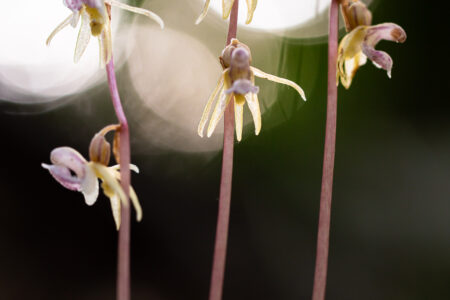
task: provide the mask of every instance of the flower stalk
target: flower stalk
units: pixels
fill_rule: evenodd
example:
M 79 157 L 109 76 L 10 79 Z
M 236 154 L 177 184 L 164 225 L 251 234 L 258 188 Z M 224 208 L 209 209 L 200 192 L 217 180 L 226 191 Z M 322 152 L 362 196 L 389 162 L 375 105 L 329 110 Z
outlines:
M 338 16 L 339 0 L 331 0 L 329 23 L 328 63 L 328 77 L 327 108 L 326 131 L 325 135 L 324 156 L 321 191 L 318 230 L 315 271 L 312 300 L 325 300 L 328 259 L 331 211 L 332 191 L 335 154 L 336 133 L 337 113 L 337 90 L 336 79 L 337 65 L 338 43 Z
M 115 112 L 120 124 L 120 128 L 118 131 L 120 139 L 119 142 L 119 148 L 121 184 L 123 190 L 127 198 L 129 198 L 129 189 L 131 182 L 131 177 L 129 165 L 131 160 L 130 157 L 130 139 L 128 122 L 123 109 L 117 85 L 113 58 L 111 54 L 111 60 L 106 64 L 106 69 L 108 81 L 112 102 Z M 124 205 L 121 211 L 121 225 L 119 231 L 117 254 L 118 252 L 117 265 L 116 300 L 129 300 L 131 296 L 130 285 L 130 238 L 131 224 L 130 225 L 131 214 L 130 205 Z M 111 19 L 110 8 L 108 5 L 108 12 Z
M 234 105 L 228 105 L 225 111 L 224 118 L 224 131 L 223 154 L 222 168 L 220 188 L 218 215 L 212 270 L 210 288 L 209 300 L 222 300 L 222 295 L 226 261 L 229 222 L 232 186 L 233 159 L 234 145 Z M 228 33 L 227 38 L 227 45 L 229 45 L 232 39 L 236 38 L 239 0 L 235 0 L 232 7 L 230 16 Z M 233 99 L 229 102 L 233 103 Z

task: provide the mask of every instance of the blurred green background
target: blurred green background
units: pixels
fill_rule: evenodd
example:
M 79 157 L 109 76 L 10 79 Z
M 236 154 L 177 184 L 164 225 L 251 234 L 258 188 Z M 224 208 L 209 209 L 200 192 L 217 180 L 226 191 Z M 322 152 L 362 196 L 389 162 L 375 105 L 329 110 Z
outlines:
M 388 52 L 394 59 L 393 79 L 389 80 L 384 72 L 368 64 L 359 70 L 350 91 L 339 87 L 337 143 L 327 299 L 450 299 L 450 128 L 448 95 L 449 79 L 445 72 L 449 67 L 447 43 L 437 5 L 400 0 L 376 2 L 373 23 L 395 22 L 405 29 L 409 37 L 403 46 L 384 41 L 377 47 Z M 0 101 L 0 126 L 3 130 L 0 153 L 3 160 L 0 175 L 2 206 L 0 210 L 0 299 L 114 299 L 115 289 L 116 237 L 108 199 L 102 195 L 93 207 L 86 207 L 81 195 L 61 188 L 39 164 L 48 161 L 50 151 L 57 146 L 68 145 L 86 155 L 90 139 L 101 127 L 116 122 L 105 83 L 48 109 L 30 104 L 22 105 Z M 290 88 L 278 87 L 276 103 L 263 114 L 263 129 L 258 137 L 253 136 L 253 123 L 246 127 L 243 141 L 235 146 L 235 164 L 224 299 L 309 299 L 312 289 L 322 165 L 326 104 L 327 46 L 325 42 L 279 38 L 282 43 L 279 74 L 300 83 L 307 90 L 308 102 L 302 104 Z M 215 231 L 221 163 L 221 152 L 199 153 L 142 145 L 139 119 L 129 112 L 132 141 L 132 160 L 142 171 L 131 178 L 144 210 L 144 221 L 132 224 L 132 299 L 207 299 Z M 165 120 L 131 97 L 125 97 L 126 112 L 137 111 L 164 124 Z M 119 69 L 118 82 L 130 81 L 126 71 Z M 130 88 L 124 82 L 119 89 Z M 252 52 L 264 51 L 255 47 Z

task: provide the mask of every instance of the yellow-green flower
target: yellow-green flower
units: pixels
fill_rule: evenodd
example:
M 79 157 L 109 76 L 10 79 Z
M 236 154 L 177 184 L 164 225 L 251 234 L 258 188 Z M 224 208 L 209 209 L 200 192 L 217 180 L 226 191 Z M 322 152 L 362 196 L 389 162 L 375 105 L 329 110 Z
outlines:
M 252 21 L 253 15 L 257 5 L 257 0 L 246 0 L 248 11 L 247 15 L 246 24 L 248 24 Z M 230 14 L 232 7 L 234 3 L 234 0 L 222 0 L 222 15 L 224 20 L 228 18 Z M 196 21 L 196 24 L 199 24 L 206 16 L 209 8 L 210 0 L 206 0 L 203 10 L 201 14 Z
M 81 192 L 84 196 L 86 204 L 90 206 L 96 202 L 99 192 L 99 187 L 98 178 L 102 181 L 101 186 L 105 195 L 110 199 L 113 217 L 118 231 L 121 221 L 121 205 L 129 205 L 128 200 L 120 184 L 120 178 L 119 165 L 107 167 L 110 157 L 110 147 L 108 142 L 103 137 L 112 127 L 107 127 L 96 135 L 93 139 L 90 146 L 90 159 L 89 163 L 79 152 L 69 147 L 60 147 L 53 150 L 50 155 L 51 165 L 42 163 L 43 168 L 47 169 L 50 173 L 61 185 L 70 190 Z M 129 195 L 132 203 L 136 211 L 136 216 L 138 222 L 142 219 L 142 209 L 134 189 L 130 186 Z M 139 171 L 135 165 L 130 164 L 130 169 L 138 173 Z
M 111 5 L 125 10 L 144 15 L 154 20 L 163 28 L 164 24 L 161 18 L 152 12 L 147 10 L 127 5 L 115 0 L 63 0 L 65 6 L 72 10 L 72 14 L 64 20 L 61 24 L 57 26 L 47 39 L 46 44 L 49 45 L 51 41 L 58 32 L 69 25 L 75 28 L 81 17 L 81 26 L 79 32 L 75 49 L 74 59 L 75 63 L 79 61 L 89 42 L 91 35 L 98 38 L 100 50 L 100 63 L 102 67 L 110 61 L 112 54 L 111 32 L 110 21 L 107 5 Z
M 291 86 L 299 93 L 302 98 L 306 101 L 305 95 L 301 87 L 292 81 L 269 74 L 251 66 L 251 53 L 249 47 L 242 43 L 240 43 L 237 39 L 233 39 L 230 44 L 223 51 L 220 60 L 224 70 L 219 80 L 206 105 L 198 127 L 198 134 L 203 138 L 203 132 L 208 119 L 213 102 L 219 94 L 217 103 L 211 117 L 207 130 L 207 137 L 211 136 L 231 99 L 234 98 L 235 119 L 237 140 L 242 140 L 243 118 L 243 108 L 246 101 L 252 114 L 255 127 L 255 134 L 258 135 L 261 128 L 261 115 L 258 97 L 259 88 L 255 85 L 255 76 Z
M 393 23 L 385 23 L 373 26 L 366 26 L 362 25 L 355 28 L 343 38 L 339 45 L 337 63 L 338 63 L 337 76 L 337 80 L 339 83 L 339 77 L 343 86 L 348 89 L 350 86 L 358 68 L 366 63 L 368 57 L 376 67 L 386 70 L 389 78 L 391 77 L 391 72 L 393 64 L 393 60 L 386 52 L 377 50 L 376 51 L 375 47 L 379 41 L 384 40 L 394 41 L 398 43 L 403 43 L 406 39 L 406 33 L 401 27 Z

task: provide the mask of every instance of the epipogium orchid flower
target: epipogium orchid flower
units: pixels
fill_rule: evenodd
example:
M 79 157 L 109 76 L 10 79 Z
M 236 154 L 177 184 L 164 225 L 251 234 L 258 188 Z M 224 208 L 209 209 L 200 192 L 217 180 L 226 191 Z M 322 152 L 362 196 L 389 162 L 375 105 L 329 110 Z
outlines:
M 248 10 L 247 15 L 246 24 L 247 24 L 251 23 L 253 16 L 255 10 L 257 5 L 257 0 L 246 0 Z M 222 16 L 224 20 L 228 18 L 230 14 L 232 7 L 234 3 L 234 0 L 222 0 Z M 196 21 L 196 25 L 197 24 L 201 23 L 206 16 L 208 12 L 210 1 L 211 0 L 206 0 L 203 10 L 201 14 Z
M 149 17 L 155 21 L 163 28 L 164 24 L 161 18 L 153 12 L 140 8 L 127 5 L 115 0 L 63 0 L 64 5 L 72 11 L 72 14 L 56 27 L 47 39 L 46 44 L 49 45 L 51 41 L 57 33 L 69 25 L 75 28 L 81 16 L 81 26 L 79 32 L 75 49 L 74 60 L 76 64 L 79 61 L 87 46 L 90 40 L 91 35 L 98 38 L 99 42 L 100 56 L 100 63 L 102 67 L 108 63 L 112 55 L 112 46 L 110 20 L 107 5 L 113 6 Z
M 43 168 L 48 169 L 50 173 L 61 185 L 70 190 L 81 192 L 84 196 L 86 204 L 90 206 L 96 202 L 99 192 L 99 178 L 102 182 L 101 186 L 105 195 L 110 199 L 113 216 L 117 231 L 120 227 L 121 219 L 121 205 L 128 205 L 128 200 L 120 184 L 120 178 L 119 165 L 108 167 L 110 156 L 110 145 L 103 136 L 108 132 L 116 129 L 120 126 L 109 126 L 104 129 L 95 135 L 91 142 L 90 149 L 90 161 L 88 161 L 78 152 L 72 148 L 68 147 L 60 147 L 53 150 L 50 155 L 51 165 L 42 163 Z M 130 187 L 129 195 L 136 212 L 137 221 L 142 220 L 142 210 L 134 189 Z M 130 164 L 130 169 L 137 173 L 139 172 L 137 166 Z
M 338 66 L 337 71 L 337 85 L 339 82 L 339 78 L 344 87 L 348 89 L 359 67 L 365 64 L 368 57 L 376 67 L 386 70 L 389 78 L 391 77 L 393 62 L 392 58 L 385 52 L 374 49 L 380 40 L 387 40 L 402 43 L 406 40 L 406 32 L 399 25 L 392 23 L 383 23 L 375 26 L 371 26 L 372 17 L 371 13 L 362 2 L 355 0 L 341 0 L 341 10 L 346 26 L 348 33 L 341 41 L 339 45 L 337 61 Z
M 250 66 L 251 62 L 251 53 L 249 47 L 233 38 L 231 42 L 223 51 L 220 60 L 224 70 L 219 80 L 206 105 L 198 127 L 198 134 L 203 138 L 203 132 L 209 116 L 212 104 L 219 94 L 219 98 L 211 117 L 207 131 L 207 137 L 211 136 L 231 99 L 234 97 L 235 120 L 237 140 L 242 140 L 243 118 L 243 108 L 246 101 L 252 114 L 255 127 L 255 134 L 258 135 L 261 129 L 261 115 L 258 97 L 259 88 L 255 84 L 255 76 L 291 86 L 296 90 L 306 102 L 306 98 L 304 92 L 297 84 L 289 80 L 266 73 L 254 67 Z

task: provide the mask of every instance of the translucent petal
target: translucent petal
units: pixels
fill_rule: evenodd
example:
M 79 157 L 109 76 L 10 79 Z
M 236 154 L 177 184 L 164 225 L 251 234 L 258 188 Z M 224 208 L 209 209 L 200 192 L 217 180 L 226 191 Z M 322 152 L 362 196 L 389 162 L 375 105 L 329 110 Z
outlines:
M 224 81 L 224 75 L 225 71 L 224 72 L 220 77 L 218 82 L 215 88 L 209 98 L 205 107 L 200 121 L 198 127 L 198 135 L 203 138 L 203 134 L 204 128 L 208 119 L 211 107 L 213 102 L 217 96 L 218 92 L 222 89 Z
M 201 14 L 197 19 L 195 23 L 197 25 L 203 21 L 203 20 L 206 16 L 209 8 L 210 0 L 206 0 L 206 1 Z
M 227 19 L 229 16 L 231 12 L 232 7 L 234 3 L 234 0 L 222 0 L 223 15 L 223 19 Z
M 108 22 L 105 26 L 103 31 L 99 37 L 99 41 L 100 61 L 100 66 L 103 67 L 107 65 L 111 59 L 112 55 L 112 42 L 109 21 Z
M 77 63 L 80 59 L 86 48 L 89 42 L 91 34 L 90 25 L 90 20 L 89 16 L 85 10 L 86 9 L 82 9 L 81 14 L 81 27 L 79 32 L 75 50 L 74 58 L 74 62 Z
M 117 230 L 119 230 L 121 222 L 121 206 L 119 197 L 115 194 L 110 197 L 110 200 L 112 212 L 116 227 Z
M 235 114 L 236 134 L 238 142 L 242 140 L 243 120 L 243 109 L 245 102 L 245 97 L 242 95 L 235 95 L 235 100 L 234 102 Z
M 257 0 L 246 0 L 247 4 L 248 11 L 247 15 L 246 24 L 247 24 L 251 23 L 253 16 L 255 10 L 257 5 Z
M 305 94 L 301 87 L 294 82 L 287 79 L 281 78 L 264 72 L 254 67 L 250 67 L 253 72 L 255 76 L 262 78 L 268 79 L 268 80 L 287 85 L 293 87 L 300 95 L 305 102 L 306 100 Z
M 162 19 L 156 14 L 148 10 L 136 7 L 130 6 L 128 5 L 115 0 L 106 0 L 105 3 L 107 3 L 111 5 L 128 11 L 146 16 L 158 23 L 162 30 L 164 27 L 164 23 Z
M 220 119 L 222 118 L 226 108 L 229 103 L 232 96 L 232 94 L 225 94 L 223 90 L 220 95 L 219 101 L 218 101 L 216 105 L 209 124 L 207 131 L 207 137 L 210 137 L 215 129 Z
M 374 48 L 380 40 L 386 40 L 401 43 L 405 42 L 407 37 L 405 32 L 403 28 L 398 25 L 394 23 L 384 23 L 368 27 L 365 37 L 365 42 Z
M 131 186 L 130 188 L 130 198 L 133 205 L 136 211 L 136 218 L 138 222 L 142 220 L 142 215 L 143 215 L 141 206 L 139 202 L 138 198 L 133 188 Z
M 83 179 L 85 175 L 85 166 L 87 165 L 87 161 L 84 158 L 79 152 L 72 148 L 68 147 L 60 147 L 53 149 L 50 155 L 50 159 L 53 164 L 56 165 L 65 167 L 71 170 L 75 173 L 78 178 Z
M 132 164 L 128 165 L 130 166 L 130 170 L 133 171 L 138 174 L 139 173 L 139 169 L 136 165 Z M 114 170 L 116 171 L 119 171 L 120 169 L 120 165 L 115 165 L 108 168 Z M 118 178 L 116 175 L 116 178 L 120 180 L 120 172 Z
M 261 115 L 259 103 L 258 96 L 257 94 L 248 94 L 244 97 L 246 97 L 247 103 L 252 115 L 254 123 L 255 129 L 255 135 L 258 135 L 261 129 L 261 123 L 262 125 L 261 119 Z
M 124 205 L 128 205 L 128 200 L 120 184 L 116 178 L 115 179 L 116 175 L 113 173 L 116 171 L 111 170 L 107 167 L 97 163 L 90 162 L 89 165 L 90 164 L 92 168 L 95 172 L 98 177 L 110 188 L 113 193 L 118 195 Z M 109 193 L 106 195 L 110 197 Z
M 232 94 L 225 94 L 225 90 L 229 88 L 231 85 L 229 75 L 229 71 L 228 69 L 223 73 L 224 83 L 223 88 L 219 97 L 219 99 L 216 105 L 211 118 L 207 131 L 207 137 L 211 136 L 219 121 L 222 117 L 227 106 L 230 101 Z
M 72 20 L 74 14 L 72 14 L 68 17 L 54 29 L 47 39 L 46 41 L 46 45 L 49 46 L 51 42 L 55 35 L 70 24 Z
M 90 164 L 88 164 L 85 168 L 85 176 L 81 183 L 81 191 L 83 194 L 87 205 L 93 205 L 96 201 L 98 197 L 99 191 L 99 185 L 97 177 L 95 173 L 92 169 Z

